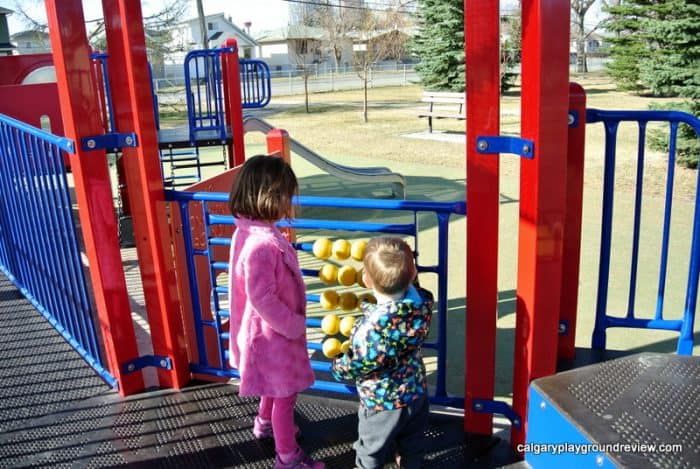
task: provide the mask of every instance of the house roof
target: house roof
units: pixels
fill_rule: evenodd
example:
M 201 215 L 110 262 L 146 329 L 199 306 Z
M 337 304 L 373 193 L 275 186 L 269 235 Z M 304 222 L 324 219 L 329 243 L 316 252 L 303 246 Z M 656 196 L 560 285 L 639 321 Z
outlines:
M 15 41 L 24 39 L 29 40 L 48 40 L 49 34 L 45 32 L 32 30 L 26 30 L 13 34 L 10 38 Z
M 14 11 L 0 6 L 0 14 L 10 14 L 14 13 Z
M 236 34 L 238 36 L 246 40 L 252 44 L 257 44 L 257 41 L 243 29 L 237 26 L 225 16 L 224 12 L 205 16 L 205 22 L 208 22 L 210 20 L 221 20 L 227 24 Z M 186 23 L 190 25 L 194 24 L 198 25 L 200 19 L 194 18 L 185 21 L 184 23 Z
M 289 26 L 263 32 L 256 37 L 257 42 L 261 44 L 277 42 L 283 42 L 288 40 L 301 39 L 308 39 L 323 40 L 327 36 L 325 31 L 323 29 L 304 25 L 287 25 Z

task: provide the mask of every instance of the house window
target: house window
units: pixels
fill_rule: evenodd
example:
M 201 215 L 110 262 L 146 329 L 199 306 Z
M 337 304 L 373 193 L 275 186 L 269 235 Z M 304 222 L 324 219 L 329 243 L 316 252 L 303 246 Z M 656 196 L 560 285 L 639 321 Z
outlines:
M 207 29 L 210 31 L 214 29 L 214 24 L 210 22 L 207 25 Z

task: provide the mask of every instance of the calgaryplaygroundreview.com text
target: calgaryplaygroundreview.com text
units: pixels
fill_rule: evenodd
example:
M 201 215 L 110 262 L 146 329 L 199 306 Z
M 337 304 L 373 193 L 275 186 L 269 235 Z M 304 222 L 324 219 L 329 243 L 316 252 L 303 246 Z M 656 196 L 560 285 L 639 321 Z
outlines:
M 564 454 L 578 454 L 583 455 L 595 453 L 644 453 L 648 454 L 655 453 L 675 453 L 683 451 L 682 444 L 668 444 L 662 443 L 658 444 L 638 443 L 618 443 L 598 444 L 576 443 L 527 443 L 517 445 L 516 451 L 540 455 L 538 454 L 550 453 L 555 455 Z

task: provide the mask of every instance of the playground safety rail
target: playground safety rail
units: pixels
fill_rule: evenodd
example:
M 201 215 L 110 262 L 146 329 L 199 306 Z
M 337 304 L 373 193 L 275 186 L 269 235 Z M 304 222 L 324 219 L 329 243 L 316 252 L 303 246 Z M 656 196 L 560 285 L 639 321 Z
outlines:
M 106 369 L 102 359 L 78 241 L 78 236 L 72 213 L 72 205 L 62 152 L 75 153 L 75 143 L 70 139 L 54 135 L 0 113 L 0 268 L 32 304 L 63 336 L 80 355 L 112 386 L 116 386 L 116 380 Z
M 605 128 L 605 156 L 600 258 L 595 323 L 591 346 L 596 349 L 606 349 L 606 329 L 610 327 L 621 327 L 672 330 L 680 333 L 677 348 L 678 354 L 691 355 L 693 347 L 693 331 L 700 272 L 700 185 L 696 186 L 693 224 L 683 318 L 679 320 L 663 318 L 668 262 L 678 129 L 681 124 L 689 125 L 700 139 L 700 120 L 690 114 L 677 111 L 610 111 L 588 108 L 586 114 L 587 123 L 602 122 Z M 640 232 L 646 133 L 649 122 L 669 123 L 668 164 L 660 257 L 659 278 L 657 290 L 657 300 L 653 319 L 643 319 L 635 316 L 635 304 L 640 244 Z M 613 209 L 616 147 L 618 126 L 622 122 L 637 122 L 639 129 L 631 266 L 627 310 L 624 317 L 607 315 L 607 299 L 610 276 L 611 244 L 613 225 Z
M 405 235 L 413 238 L 418 272 L 437 274 L 436 308 L 433 321 L 433 329 L 437 329 L 437 340 L 424 343 L 424 348 L 435 350 L 437 355 L 437 372 L 435 389 L 431 402 L 463 408 L 464 401 L 463 397 L 449 397 L 446 392 L 447 298 L 448 227 L 450 215 L 466 215 L 466 205 L 465 201 L 443 202 L 363 199 L 301 196 L 294 201 L 302 207 L 321 207 L 348 210 L 374 210 L 397 211 L 412 215 L 412 223 L 378 222 L 363 222 L 339 220 L 305 219 L 283 220 L 277 225 L 281 228 L 290 228 L 296 230 L 337 230 L 367 233 Z M 218 225 L 235 225 L 234 216 L 209 213 L 208 207 L 210 203 L 226 203 L 229 197 L 227 193 L 166 191 L 166 200 L 176 203 L 179 208 L 192 299 L 200 298 L 195 267 L 195 256 L 204 256 L 209 262 L 211 275 L 213 320 L 204 320 L 201 305 L 195 300 L 192 305 L 199 358 L 199 363 L 191 363 L 191 372 L 223 377 L 238 377 L 238 371 L 227 368 L 228 352 L 223 344 L 229 338 L 222 326 L 229 316 L 229 311 L 222 309 L 220 296 L 228 297 L 227 286 L 217 284 L 217 277 L 228 269 L 227 263 L 213 260 L 212 249 L 216 246 L 230 246 L 231 239 L 211 236 L 211 227 Z M 437 222 L 437 265 L 423 265 L 418 262 L 418 213 L 433 213 Z M 193 214 L 190 209 L 192 201 L 201 203 L 201 214 L 207 235 L 207 249 L 194 249 L 190 221 L 191 217 L 200 218 L 200 213 Z M 215 366 L 208 361 L 204 327 L 213 328 L 216 332 L 220 367 Z M 329 381 L 317 380 L 311 389 L 342 393 L 355 393 L 355 386 Z M 326 361 L 312 360 L 312 368 L 317 371 L 329 373 L 330 363 Z M 293 243 L 297 250 L 311 252 L 313 242 Z M 307 318 L 307 327 L 320 327 L 320 318 Z M 318 270 L 302 269 L 302 274 L 309 276 L 318 276 Z M 307 294 L 307 301 L 319 302 L 319 294 Z M 309 350 L 321 350 L 321 344 L 310 342 Z

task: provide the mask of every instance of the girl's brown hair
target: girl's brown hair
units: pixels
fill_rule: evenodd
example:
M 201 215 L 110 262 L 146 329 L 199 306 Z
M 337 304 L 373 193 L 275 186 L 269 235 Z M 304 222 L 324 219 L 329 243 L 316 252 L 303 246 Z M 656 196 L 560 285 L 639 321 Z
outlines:
M 298 183 L 291 166 L 280 157 L 269 155 L 256 155 L 245 161 L 233 183 L 229 198 L 229 207 L 232 214 L 237 217 L 243 217 L 255 220 L 274 221 L 283 218 L 288 218 L 294 216 L 293 198 L 298 192 Z
M 375 237 L 369 241 L 366 247 L 363 262 L 365 271 L 372 281 L 374 287 L 378 292 L 391 295 L 406 291 L 416 275 L 416 269 L 412 251 L 406 242 L 399 238 L 393 237 Z

